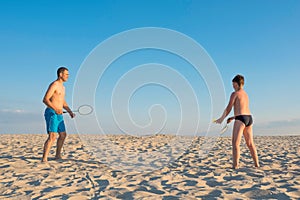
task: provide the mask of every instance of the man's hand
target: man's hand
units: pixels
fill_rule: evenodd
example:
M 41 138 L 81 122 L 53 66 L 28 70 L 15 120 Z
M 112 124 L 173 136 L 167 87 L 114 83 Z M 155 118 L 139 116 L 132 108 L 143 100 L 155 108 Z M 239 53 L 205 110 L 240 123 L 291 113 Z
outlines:
M 75 113 L 71 112 L 69 112 L 70 117 L 73 118 L 75 117 Z
M 56 114 L 60 115 L 63 114 L 63 110 L 61 109 L 54 109 L 56 113 Z

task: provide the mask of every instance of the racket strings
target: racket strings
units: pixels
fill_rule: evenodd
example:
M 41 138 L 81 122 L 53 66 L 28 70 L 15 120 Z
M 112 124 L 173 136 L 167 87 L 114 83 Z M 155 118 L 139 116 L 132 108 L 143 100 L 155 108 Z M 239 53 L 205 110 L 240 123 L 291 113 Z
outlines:
M 78 113 L 82 115 L 87 115 L 93 112 L 93 108 L 89 105 L 83 105 L 78 108 Z

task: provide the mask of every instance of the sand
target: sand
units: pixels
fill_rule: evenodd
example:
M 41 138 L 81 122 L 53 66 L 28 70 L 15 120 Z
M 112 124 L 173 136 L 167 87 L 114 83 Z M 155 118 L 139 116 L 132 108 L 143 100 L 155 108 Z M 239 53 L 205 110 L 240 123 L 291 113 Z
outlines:
M 0 134 L 0 199 L 119 199 L 240 199 L 300 199 L 300 149 L 299 144 L 300 136 L 265 136 L 255 137 L 255 142 L 257 146 L 261 167 L 257 169 L 253 167 L 253 163 L 249 152 L 244 143 L 241 144 L 241 154 L 240 169 L 236 170 L 231 169 L 231 138 L 225 137 L 217 138 L 215 145 L 205 155 L 201 149 L 201 138 L 193 138 L 193 142 L 183 153 L 177 150 L 187 144 L 183 142 L 176 146 L 168 145 L 172 138 L 171 136 L 160 135 L 148 137 L 116 136 L 109 136 L 96 147 L 80 139 L 78 135 L 68 135 L 65 143 L 63 159 L 58 161 L 54 160 L 55 144 L 51 150 L 48 163 L 41 163 L 43 144 L 48 134 Z M 92 135 L 90 143 L 96 140 Z M 168 159 L 171 154 L 174 159 Z M 161 156 L 159 159 L 154 156 Z M 109 149 L 113 145 L 113 150 Z

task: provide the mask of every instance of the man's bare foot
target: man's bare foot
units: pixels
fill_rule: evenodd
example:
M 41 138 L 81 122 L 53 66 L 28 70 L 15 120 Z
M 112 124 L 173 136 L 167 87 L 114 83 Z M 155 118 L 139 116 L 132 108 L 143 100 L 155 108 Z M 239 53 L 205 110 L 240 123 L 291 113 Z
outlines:
M 48 160 L 43 159 L 42 158 L 41 163 L 48 163 Z
M 62 157 L 61 156 L 57 156 L 56 155 L 55 160 L 62 160 Z
M 239 166 L 232 166 L 232 169 L 239 169 Z

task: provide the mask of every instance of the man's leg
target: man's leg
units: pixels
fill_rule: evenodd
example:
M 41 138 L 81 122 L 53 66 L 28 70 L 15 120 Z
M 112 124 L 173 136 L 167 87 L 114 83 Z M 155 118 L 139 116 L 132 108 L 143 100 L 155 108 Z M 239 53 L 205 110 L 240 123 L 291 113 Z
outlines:
M 259 167 L 259 164 L 257 152 L 254 142 L 253 137 L 253 132 L 252 125 L 247 127 L 244 130 L 244 137 L 247 145 L 250 151 L 252 157 L 255 164 L 255 167 Z
M 232 141 L 232 145 L 233 163 L 233 167 L 234 169 L 238 169 L 239 168 L 240 150 L 240 145 L 241 139 L 245 125 L 244 123 L 238 120 L 235 120 L 234 127 L 233 126 Z
M 49 154 L 51 147 L 53 144 L 56 138 L 56 136 L 54 132 L 49 132 L 48 134 L 48 138 L 45 143 L 44 145 L 44 149 L 43 154 L 42 162 L 46 162 L 48 161 L 47 157 L 48 159 L 48 154 Z
M 66 137 L 66 132 L 60 132 L 59 135 L 59 137 L 57 141 L 57 145 L 56 154 L 55 158 L 57 159 L 61 159 L 62 158 L 61 153 L 62 147 L 64 143 L 64 141 Z

